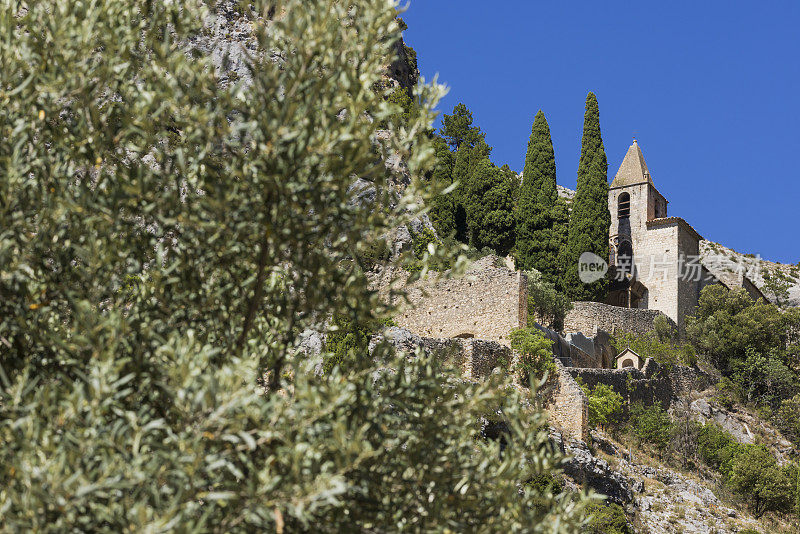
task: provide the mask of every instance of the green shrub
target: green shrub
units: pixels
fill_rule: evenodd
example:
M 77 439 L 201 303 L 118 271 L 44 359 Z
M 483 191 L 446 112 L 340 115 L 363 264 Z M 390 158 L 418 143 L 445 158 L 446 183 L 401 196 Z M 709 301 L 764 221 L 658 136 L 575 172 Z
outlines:
M 357 321 L 342 313 L 333 315 L 330 328 L 326 333 L 324 352 L 323 371 L 328 374 L 335 366 L 355 366 L 367 355 L 370 337 L 384 327 L 397 325 L 392 319 L 373 319 L 366 321 Z
M 701 426 L 697 434 L 698 454 L 703 461 L 711 467 L 720 471 L 726 477 L 730 470 L 730 463 L 739 451 L 740 446 L 733 436 L 723 429 L 718 425 L 714 423 L 709 423 Z
M 391 251 L 385 239 L 379 238 L 364 244 L 360 251 L 357 254 L 357 258 L 361 263 L 363 270 L 370 270 L 377 266 L 386 262 L 391 258 Z
M 700 353 L 708 356 L 712 364 L 726 375 L 731 372 L 733 362 L 737 360 L 745 360 L 748 349 L 762 354 L 767 354 L 786 346 L 787 316 L 776 307 L 762 301 L 754 302 L 745 290 L 730 291 L 718 285 L 710 285 L 702 290 L 695 316 L 686 317 L 686 332 L 689 340 Z
M 582 531 L 587 534 L 633 534 L 634 531 L 628 522 L 623 509 L 620 505 L 614 503 L 606 504 L 596 503 L 587 508 L 587 513 L 592 515 L 590 522 Z
M 420 272 L 424 263 L 423 261 L 428 257 L 426 264 L 430 270 L 439 271 L 443 271 L 451 268 L 452 266 L 450 259 L 441 260 L 436 256 L 430 254 L 430 245 L 435 246 L 434 250 L 442 248 L 443 242 L 436 236 L 435 232 L 424 225 L 420 231 L 416 232 L 409 229 L 412 239 L 412 256 L 408 258 L 404 267 L 410 272 Z
M 520 382 L 526 385 L 531 385 L 530 379 L 539 380 L 547 374 L 552 374 L 556 369 L 552 351 L 552 341 L 548 339 L 536 328 L 519 328 L 512 331 L 510 335 L 511 348 L 517 352 L 519 357 L 515 362 L 512 371 Z
M 727 409 L 731 409 L 735 403 L 741 401 L 741 393 L 737 385 L 730 378 L 722 377 L 716 386 L 716 393 L 715 398 L 721 405 Z
M 558 478 L 550 474 L 544 473 L 533 476 L 527 480 L 524 487 L 533 493 L 538 496 L 538 501 L 533 504 L 541 511 L 545 512 L 547 506 L 549 506 L 552 498 L 564 492 L 563 484 Z
M 784 306 L 788 303 L 789 295 L 789 289 L 794 281 L 781 270 L 776 269 L 771 276 L 769 271 L 764 272 L 764 282 L 763 290 L 766 295 L 770 296 L 777 306 Z
M 800 444 L 800 393 L 790 399 L 786 399 L 782 401 L 780 406 L 773 416 L 773 422 L 785 436 L 795 442 L 795 444 Z
M 731 461 L 726 483 L 732 491 L 742 497 L 749 505 L 757 517 L 768 511 L 774 511 L 785 512 L 790 511 L 793 505 L 793 486 L 794 480 L 790 479 L 788 470 L 781 469 L 772 455 L 766 447 L 761 445 L 743 445 Z
M 797 390 L 797 376 L 779 357 L 773 354 L 762 355 L 753 349 L 747 348 L 744 359 L 732 362 L 732 372 L 731 379 L 736 385 L 744 400 L 760 405 L 778 408 L 782 400 L 791 398 Z
M 618 423 L 619 419 L 622 414 L 623 398 L 619 393 L 614 390 L 612 386 L 604 384 L 597 384 L 591 389 L 584 384 L 579 384 L 587 397 L 588 405 L 588 422 L 591 427 L 599 426 L 604 427 Z
M 630 413 L 630 423 L 631 429 L 635 436 L 642 442 L 652 444 L 658 451 L 665 452 L 670 442 L 673 429 L 673 424 L 668 414 L 657 404 L 646 407 L 640 402 L 636 402 L 631 406 Z
M 407 127 L 411 121 L 413 114 L 419 112 L 414 101 L 411 97 L 406 89 L 398 86 L 387 96 L 387 102 L 393 106 L 395 112 L 390 117 L 390 119 L 382 124 L 384 128 L 388 127 L 390 122 L 394 127 Z
M 568 297 L 558 291 L 554 285 L 544 280 L 538 271 L 527 271 L 528 285 L 528 321 L 535 321 L 548 328 L 558 331 L 563 331 L 563 322 L 567 313 L 573 308 L 572 303 Z

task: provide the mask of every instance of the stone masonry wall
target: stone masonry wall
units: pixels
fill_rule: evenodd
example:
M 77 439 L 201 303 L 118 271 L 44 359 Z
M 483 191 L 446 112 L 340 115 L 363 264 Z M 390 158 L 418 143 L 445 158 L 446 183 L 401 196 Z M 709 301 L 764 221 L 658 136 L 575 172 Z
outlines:
M 557 371 L 554 377 L 554 383 L 553 390 L 546 408 L 549 414 L 551 424 L 576 439 L 586 440 L 589 434 L 588 419 L 588 403 L 584 393 L 567 368 L 556 362 Z
M 627 332 L 639 334 L 652 331 L 655 318 L 664 314 L 657 310 L 653 310 L 630 308 L 625 308 L 594 302 L 573 302 L 573 308 L 567 315 L 564 322 L 564 332 L 580 332 L 589 337 L 594 336 L 599 329 L 613 335 L 618 332 Z
M 683 276 L 678 276 L 678 283 L 677 323 L 680 334 L 685 335 L 685 315 L 693 313 L 699 301 L 699 293 L 703 283 L 699 276 L 694 275 L 694 273 L 687 273 Z M 692 258 L 699 259 L 699 242 L 696 237 L 689 232 L 685 227 L 680 226 L 678 233 L 678 241 L 679 253 L 684 259 L 688 259 Z
M 462 278 L 447 278 L 434 273 L 406 287 L 408 302 L 394 319 L 398 325 L 420 336 L 435 338 L 472 338 L 493 341 L 510 346 L 509 335 L 512 329 L 527 326 L 527 279 L 525 275 L 508 269 L 495 256 L 489 256 L 475 262 Z
M 650 406 L 658 401 L 665 410 L 671 405 L 673 399 L 690 388 L 697 390 L 702 390 L 712 385 L 713 379 L 701 370 L 694 368 L 682 366 L 676 366 L 668 368 L 648 358 L 641 370 L 634 368 L 612 369 L 587 369 L 569 368 L 565 370 L 579 382 L 592 389 L 598 384 L 609 385 L 624 398 L 626 413 L 629 405 L 637 401 Z
M 514 354 L 510 348 L 497 342 L 474 339 L 444 338 L 429 338 L 418 336 L 403 328 L 397 327 L 390 327 L 372 338 L 370 344 L 370 352 L 379 342 L 387 342 L 396 350 L 411 354 L 420 349 L 428 353 L 434 354 L 440 359 L 461 369 L 465 378 L 472 379 L 479 379 L 487 377 L 502 361 L 511 362 Z
M 475 380 L 485 378 L 503 362 L 509 363 L 513 361 L 514 353 L 510 348 L 497 342 L 474 339 L 436 339 L 421 337 L 399 327 L 391 327 L 373 337 L 370 344 L 371 352 L 378 343 L 387 342 L 397 350 L 411 354 L 419 349 L 435 354 L 444 361 L 461 369 L 466 379 Z M 588 409 L 585 396 L 575 380 L 557 360 L 557 372 L 541 393 L 542 400 L 553 424 L 575 439 L 587 440 L 588 435 Z

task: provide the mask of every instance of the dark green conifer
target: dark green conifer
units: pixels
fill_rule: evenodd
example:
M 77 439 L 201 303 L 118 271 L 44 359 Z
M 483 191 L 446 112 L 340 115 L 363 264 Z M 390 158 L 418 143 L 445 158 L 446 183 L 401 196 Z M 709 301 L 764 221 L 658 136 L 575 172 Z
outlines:
M 469 220 L 467 204 L 472 203 L 471 196 L 471 181 L 475 171 L 483 161 L 488 162 L 491 149 L 482 137 L 478 137 L 474 145 L 469 142 L 463 143 L 456 153 L 453 174 L 453 182 L 459 184 L 454 192 L 454 207 L 456 231 L 456 238 L 463 243 L 471 243 L 470 228 L 474 225 Z
M 506 256 L 514 245 L 514 217 L 513 208 L 514 184 L 505 173 L 493 165 L 487 157 L 476 157 L 473 161 L 463 202 L 467 217 L 470 244 L 479 250 L 485 247 L 492 248 L 499 256 Z
M 452 115 L 443 115 L 443 126 L 441 130 L 442 135 L 447 141 L 453 151 L 456 151 L 464 145 L 474 146 L 485 140 L 485 134 L 481 131 L 479 127 L 473 126 L 473 117 L 471 112 L 463 103 L 459 103 L 454 107 Z
M 586 101 L 581 153 L 578 171 L 577 189 L 569 222 L 567 247 L 564 254 L 564 262 L 565 276 L 562 283 L 564 292 L 574 300 L 585 300 L 602 301 L 606 296 L 608 285 L 607 277 L 586 285 L 580 280 L 578 272 L 578 260 L 583 252 L 592 252 L 607 262 L 609 249 L 608 240 L 608 233 L 610 225 L 610 214 L 608 208 L 607 160 L 601 135 L 598 104 L 595 95 L 589 92 Z
M 439 193 L 433 198 L 430 213 L 431 221 L 440 237 L 445 237 L 456 233 L 456 190 L 445 194 Z M 455 154 L 451 151 L 443 138 L 437 136 L 434 140 L 434 146 L 436 161 L 436 165 L 431 177 L 431 183 L 434 190 L 441 191 L 453 184 L 453 171 L 455 163 Z
M 512 170 L 508 164 L 504 164 L 500 169 L 500 171 L 505 178 L 509 183 L 511 187 L 512 195 L 512 202 L 515 210 L 519 200 L 520 188 L 520 178 L 518 174 Z
M 538 270 L 546 281 L 554 283 L 561 273 L 558 264 L 559 251 L 564 247 L 566 229 L 564 218 L 566 204 L 560 204 L 556 184 L 556 170 L 554 153 L 549 126 L 541 109 L 536 115 L 528 145 L 516 216 L 516 252 L 517 268 L 524 270 Z
M 488 156 L 492 149 L 485 143 L 485 135 L 478 126 L 473 126 L 473 115 L 464 104 L 460 103 L 455 106 L 451 115 L 444 114 L 443 126 L 440 132 L 442 141 L 436 143 L 437 166 L 432 180 L 436 182 L 439 189 L 457 183 L 457 188 L 449 194 L 436 196 L 431 207 L 431 219 L 440 236 L 455 234 L 456 239 L 467 244 L 469 240 L 467 218 L 463 198 L 468 189 L 468 182 L 475 164 L 480 159 Z

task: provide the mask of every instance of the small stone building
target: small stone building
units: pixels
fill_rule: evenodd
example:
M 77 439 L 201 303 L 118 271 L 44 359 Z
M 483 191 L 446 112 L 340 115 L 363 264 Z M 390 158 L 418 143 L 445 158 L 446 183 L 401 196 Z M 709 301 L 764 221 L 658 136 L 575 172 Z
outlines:
M 616 369 L 622 369 L 632 367 L 632 368 L 641 369 L 642 361 L 641 357 L 635 352 L 629 348 L 625 348 L 616 358 Z

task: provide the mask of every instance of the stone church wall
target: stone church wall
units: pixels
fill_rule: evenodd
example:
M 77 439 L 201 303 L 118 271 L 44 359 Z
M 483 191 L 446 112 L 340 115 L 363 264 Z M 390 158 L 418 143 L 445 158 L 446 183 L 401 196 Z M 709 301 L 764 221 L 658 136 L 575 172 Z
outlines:
M 679 229 L 677 223 L 670 225 L 650 228 L 634 241 L 634 258 L 639 279 L 647 289 L 646 307 L 651 310 L 659 310 L 676 322 L 679 316 L 678 303 L 678 257 L 679 253 L 678 234 Z
M 682 277 L 679 272 L 678 285 L 677 322 L 679 331 L 683 336 L 685 332 L 685 323 L 684 319 L 687 314 L 692 314 L 699 301 L 699 292 L 704 282 L 693 273 L 686 272 Z M 678 232 L 678 244 L 679 252 L 685 259 L 694 258 L 699 262 L 699 242 L 696 237 L 689 232 L 686 228 L 681 226 Z

